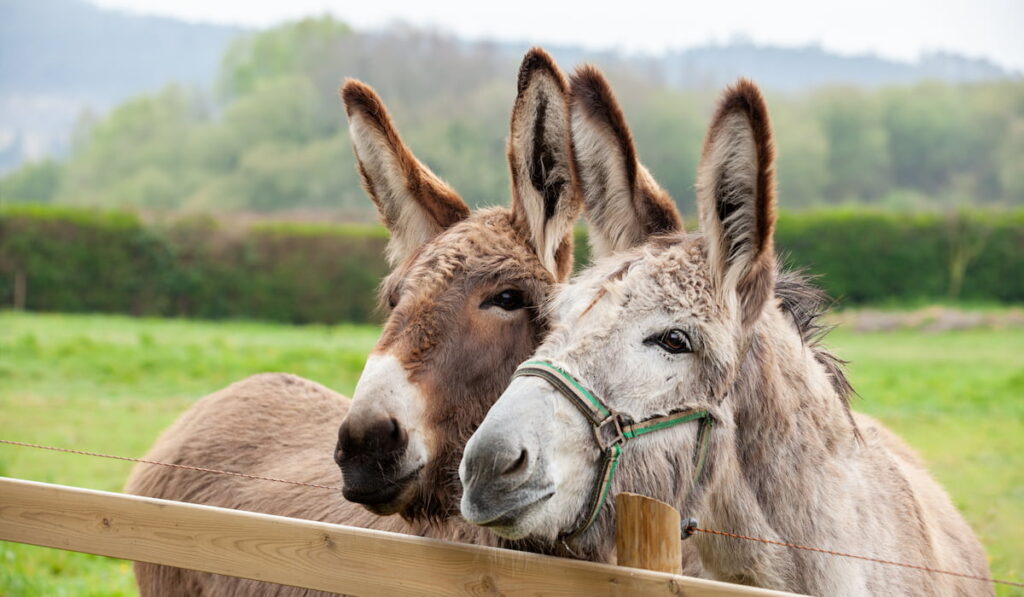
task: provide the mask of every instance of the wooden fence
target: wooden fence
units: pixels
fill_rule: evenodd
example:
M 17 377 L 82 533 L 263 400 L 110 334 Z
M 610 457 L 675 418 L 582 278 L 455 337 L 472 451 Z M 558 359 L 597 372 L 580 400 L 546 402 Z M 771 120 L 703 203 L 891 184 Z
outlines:
M 0 539 L 125 559 L 149 562 L 314 589 L 362 596 L 429 595 L 685 595 L 690 596 L 789 595 L 783 593 L 647 570 L 552 557 L 235 510 L 6 478 L 0 478 Z

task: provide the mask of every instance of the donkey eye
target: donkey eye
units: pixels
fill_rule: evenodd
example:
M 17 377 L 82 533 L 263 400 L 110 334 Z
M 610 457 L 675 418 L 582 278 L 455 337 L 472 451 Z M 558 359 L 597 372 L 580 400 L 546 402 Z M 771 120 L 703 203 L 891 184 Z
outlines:
M 526 306 L 524 295 L 521 291 L 514 289 L 505 289 L 490 297 L 481 303 L 480 308 L 483 309 L 496 306 L 507 311 L 511 311 L 520 309 Z
M 670 354 L 693 353 L 691 341 L 687 333 L 677 328 L 674 328 L 651 336 L 644 341 L 645 344 L 655 344 Z

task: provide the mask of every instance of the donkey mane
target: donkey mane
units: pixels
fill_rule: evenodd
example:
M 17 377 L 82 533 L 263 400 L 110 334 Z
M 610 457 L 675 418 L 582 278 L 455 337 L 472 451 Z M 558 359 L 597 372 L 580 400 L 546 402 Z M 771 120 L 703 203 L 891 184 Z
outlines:
M 838 357 L 822 344 L 822 340 L 835 326 L 824 324 L 821 320 L 835 301 L 813 281 L 818 277 L 808 273 L 803 269 L 785 269 L 778 259 L 775 293 L 782 311 L 790 316 L 805 346 L 812 350 L 816 361 L 825 368 L 837 395 L 843 403 L 845 409 L 849 414 L 851 398 L 857 394 L 846 376 L 845 365 L 849 362 Z

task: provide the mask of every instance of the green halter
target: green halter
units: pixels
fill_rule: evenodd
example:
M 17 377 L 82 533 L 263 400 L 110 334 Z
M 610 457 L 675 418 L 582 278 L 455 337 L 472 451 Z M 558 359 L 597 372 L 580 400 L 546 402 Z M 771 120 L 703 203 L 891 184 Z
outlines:
M 573 376 L 555 365 L 543 360 L 534 360 L 521 364 L 512 377 L 530 376 L 542 378 L 567 399 L 587 418 L 593 428 L 595 441 L 603 454 L 603 474 L 592 491 L 588 515 L 575 529 L 565 534 L 566 538 L 580 534 L 593 524 L 607 498 L 618 463 L 625 442 L 636 437 L 683 423 L 698 420 L 701 424 L 696 452 L 694 458 L 696 466 L 692 484 L 697 484 L 704 467 L 708 449 L 710 433 L 714 420 L 707 410 L 687 410 L 654 417 L 635 423 L 627 416 L 613 410 L 589 391 Z

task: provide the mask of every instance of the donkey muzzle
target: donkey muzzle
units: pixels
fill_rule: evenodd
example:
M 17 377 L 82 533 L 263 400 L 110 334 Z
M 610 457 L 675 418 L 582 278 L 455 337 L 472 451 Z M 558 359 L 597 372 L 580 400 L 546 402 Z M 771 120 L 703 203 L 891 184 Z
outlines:
M 552 497 L 555 493 L 541 447 L 539 434 L 531 428 L 522 429 L 520 424 L 511 424 L 499 413 L 489 415 L 467 444 L 460 467 L 460 477 L 464 491 L 460 506 L 463 517 L 471 523 L 493 528 L 497 533 L 508 536 L 520 518 L 529 510 Z
M 408 434 L 395 418 L 383 416 L 371 421 L 346 419 L 340 427 L 334 458 L 341 470 L 343 479 L 343 495 L 347 500 L 368 506 L 389 510 L 388 506 L 396 502 L 409 484 L 416 479 L 419 468 L 409 472 L 402 470 L 409 441 Z

